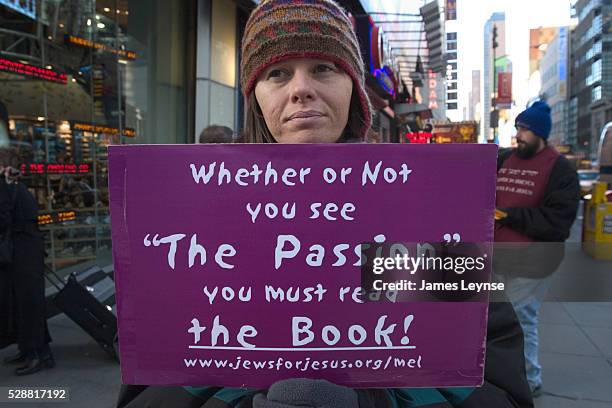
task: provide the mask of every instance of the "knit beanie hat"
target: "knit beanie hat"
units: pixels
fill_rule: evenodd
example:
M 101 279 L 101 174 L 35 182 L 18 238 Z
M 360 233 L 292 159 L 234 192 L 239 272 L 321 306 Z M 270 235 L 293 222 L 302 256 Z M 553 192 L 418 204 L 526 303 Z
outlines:
M 365 88 L 364 65 L 357 38 L 350 19 L 342 8 L 332 0 L 265 0 L 253 10 L 246 25 L 242 43 L 240 72 L 241 84 L 244 96 L 248 97 L 253 90 L 260 74 L 271 65 L 291 58 L 319 58 L 335 63 L 351 77 L 353 82 L 353 92 L 357 93 L 365 122 L 361 136 L 365 136 L 371 125 L 371 107 Z
M 518 115 L 515 121 L 515 126 L 522 126 L 529 129 L 536 135 L 546 140 L 548 139 L 551 129 L 552 124 L 551 121 L 551 110 L 548 104 L 542 101 L 536 101 L 528 108 Z

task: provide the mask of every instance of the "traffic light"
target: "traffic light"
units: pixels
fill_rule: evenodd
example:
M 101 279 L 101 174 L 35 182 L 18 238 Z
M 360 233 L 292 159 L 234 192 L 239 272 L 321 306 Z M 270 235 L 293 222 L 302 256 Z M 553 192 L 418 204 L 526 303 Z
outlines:
M 494 48 L 494 49 L 498 47 L 497 38 L 497 29 L 496 25 L 493 25 L 493 29 L 492 44 L 492 48 Z

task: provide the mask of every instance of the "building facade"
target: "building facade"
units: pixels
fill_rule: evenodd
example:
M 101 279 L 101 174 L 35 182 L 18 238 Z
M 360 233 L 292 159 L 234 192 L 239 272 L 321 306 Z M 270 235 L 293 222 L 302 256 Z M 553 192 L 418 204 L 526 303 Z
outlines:
M 574 144 L 576 140 L 570 139 L 568 131 L 568 81 L 569 27 L 560 27 L 557 31 L 557 33 L 549 43 L 544 54 L 539 63 L 539 69 L 541 73 L 541 87 L 540 94 L 543 100 L 544 98 L 551 108 L 552 127 L 549 142 L 554 145 L 570 144 Z
M 247 0 L 187 0 L 179 2 L 149 2 L 142 0 L 63 0 L 51 2 L 29 2 L 33 7 L 16 7 L 0 3 L 0 103 L 9 112 L 8 135 L 0 134 L 0 147 L 12 147 L 23 175 L 22 180 L 38 200 L 39 224 L 44 233 L 48 265 L 54 269 L 84 268 L 86 263 L 111 264 L 110 219 L 108 205 L 107 147 L 112 144 L 171 144 L 194 143 L 203 129 L 210 124 L 226 125 L 240 134 L 244 120 L 244 102 L 239 84 L 240 44 L 248 16 L 259 1 Z M 374 39 L 378 51 L 374 52 L 368 30 L 363 52 L 369 63 L 367 86 L 375 110 L 373 129 L 381 142 L 398 142 L 398 127 L 392 105 L 399 91 L 395 65 L 382 34 Z M 346 0 L 339 2 L 354 16 L 368 17 L 359 0 Z
M 480 122 L 481 118 L 481 111 L 480 107 L 481 99 L 481 70 L 472 70 L 471 82 L 472 86 L 471 87 L 472 91 L 469 93 L 468 120 Z
M 22 181 L 37 199 L 39 206 L 39 225 L 44 234 L 48 265 L 55 269 L 74 267 L 88 262 L 111 263 L 110 217 L 108 208 L 107 145 L 126 143 L 186 143 L 193 132 L 195 89 L 195 1 L 184 1 L 179 8 L 168 2 L 147 2 L 143 0 L 30 2 L 35 6 L 30 12 L 0 4 L 0 101 L 8 113 L 9 135 L 0 145 L 13 148 L 14 160 L 22 172 Z
M 550 43 L 557 34 L 559 29 L 558 27 L 539 27 L 541 28 L 530 29 L 529 42 L 529 74 L 530 76 L 536 71 L 540 70 L 540 63 Z
M 612 120 L 612 105 L 610 101 L 612 97 L 612 0 L 578 0 L 575 5 L 575 14 L 578 18 L 578 23 L 571 35 L 571 75 L 569 113 L 570 121 L 569 125 L 570 133 L 569 137 L 576 142 L 576 150 L 582 153 L 586 158 L 595 159 L 597 154 L 599 134 L 606 123 Z
M 457 14 L 457 6 L 456 1 L 447 1 L 446 4 L 447 9 L 445 26 L 446 36 L 446 117 L 452 121 L 457 122 L 463 119 L 463 115 L 459 108 L 459 101 L 462 95 L 459 95 L 458 78 L 459 66 L 460 61 L 459 54 L 459 46 Z

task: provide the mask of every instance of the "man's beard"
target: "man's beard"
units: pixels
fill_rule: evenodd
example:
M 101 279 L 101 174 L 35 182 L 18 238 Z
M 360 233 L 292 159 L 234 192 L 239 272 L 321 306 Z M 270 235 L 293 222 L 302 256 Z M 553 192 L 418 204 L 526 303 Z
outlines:
M 539 140 L 535 140 L 534 142 L 530 144 L 525 142 L 519 142 L 516 151 L 516 155 L 520 158 L 524 159 L 528 159 L 534 156 L 538 150 L 539 144 Z

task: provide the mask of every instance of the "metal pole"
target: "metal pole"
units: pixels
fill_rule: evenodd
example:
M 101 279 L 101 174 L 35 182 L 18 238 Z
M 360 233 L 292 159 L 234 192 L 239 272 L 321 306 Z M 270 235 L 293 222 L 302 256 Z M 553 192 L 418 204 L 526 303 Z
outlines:
M 98 207 L 96 204 L 98 200 L 97 175 L 97 153 L 98 133 L 92 128 L 91 138 L 88 142 L 90 147 L 89 151 L 90 151 L 92 162 L 92 169 L 94 196 L 94 225 L 95 247 L 93 250 L 94 254 L 97 254 L 98 246 Z M 95 49 L 91 47 L 89 54 L 89 81 L 91 102 L 90 105 L 90 122 L 93 126 L 96 122 L 95 119 L 94 78 L 94 73 L 96 69 L 94 62 L 94 55 Z M 97 39 L 96 36 L 96 29 L 97 25 L 95 17 L 96 13 L 96 9 L 95 0 L 91 4 L 91 8 L 87 12 L 92 23 L 89 30 L 89 40 L 95 43 Z
M 43 80 L 43 106 L 44 128 L 43 132 L 45 151 L 45 163 L 48 165 L 50 159 L 49 154 L 49 143 L 48 120 L 48 108 L 47 91 Z M 46 69 L 45 39 L 43 33 L 43 24 L 37 19 L 37 35 L 41 53 L 41 68 Z M 54 232 L 51 227 L 49 231 L 50 235 L 50 241 L 51 249 L 50 260 L 52 268 L 55 272 L 56 267 L 55 262 L 55 251 Z M 45 176 L 47 195 L 47 201 L 46 206 L 48 212 L 52 211 L 51 192 L 52 191 L 49 176 L 45 172 Z

